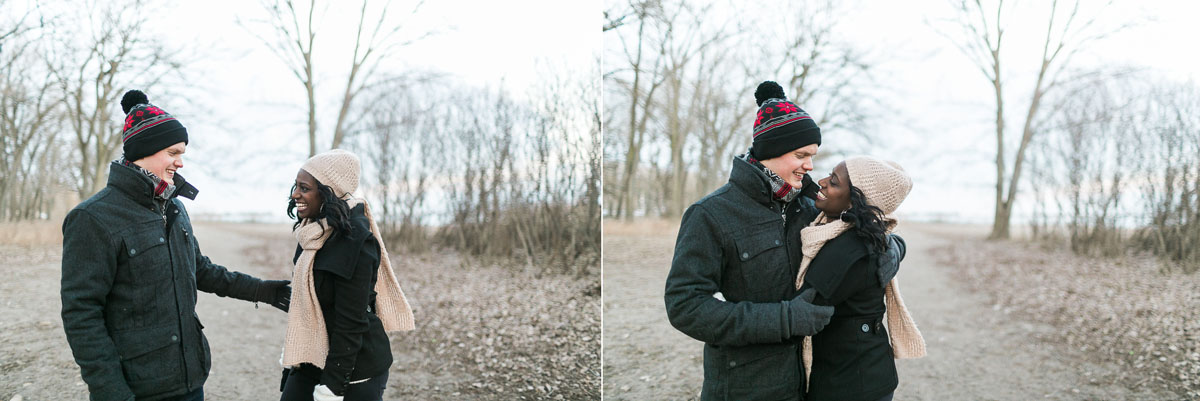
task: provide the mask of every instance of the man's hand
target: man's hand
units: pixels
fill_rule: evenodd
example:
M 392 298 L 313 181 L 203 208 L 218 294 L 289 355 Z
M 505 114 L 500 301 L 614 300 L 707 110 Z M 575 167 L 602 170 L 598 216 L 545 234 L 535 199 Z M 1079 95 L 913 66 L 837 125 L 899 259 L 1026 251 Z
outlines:
M 255 295 L 255 301 L 266 303 L 283 311 L 287 312 L 289 308 L 291 293 L 290 280 L 263 280 L 257 289 Z
M 834 306 L 820 306 L 812 304 L 817 293 L 815 289 L 809 288 L 796 297 L 789 301 L 784 301 L 789 309 L 789 316 L 790 336 L 808 336 L 815 335 L 828 324 L 834 312 Z
M 904 258 L 906 251 L 906 243 L 901 237 L 895 234 L 888 234 L 886 239 L 887 243 L 887 248 L 885 252 L 879 254 L 877 260 L 877 275 L 881 286 L 885 286 L 897 275 L 900 261 Z

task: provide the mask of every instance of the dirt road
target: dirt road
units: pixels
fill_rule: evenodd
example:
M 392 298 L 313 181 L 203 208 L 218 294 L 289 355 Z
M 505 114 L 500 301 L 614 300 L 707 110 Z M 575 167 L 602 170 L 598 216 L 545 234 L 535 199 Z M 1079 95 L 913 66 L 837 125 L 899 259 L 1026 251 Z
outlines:
M 5 322 L 0 338 L 4 350 L 0 355 L 0 398 L 7 400 L 19 393 L 26 400 L 87 400 L 87 391 L 67 344 L 60 317 L 59 279 L 61 275 L 61 247 L 43 247 L 33 250 L 6 248 L 0 266 L 6 279 L 0 283 L 0 293 L 5 297 L 0 319 Z M 217 400 L 269 400 L 278 398 L 280 340 L 284 333 L 286 314 L 269 306 L 250 303 L 200 292 L 197 311 L 213 350 L 213 367 L 205 387 L 206 398 Z M 287 279 L 288 273 L 280 269 L 250 263 L 244 247 L 257 241 L 255 237 L 216 225 L 197 224 L 195 228 L 204 253 L 217 263 L 262 278 Z
M 921 359 L 897 361 L 900 383 L 895 395 L 897 400 L 1002 400 L 1163 399 L 1161 394 L 1134 393 L 1124 387 L 1098 383 L 1091 378 L 1116 368 L 1110 365 L 1097 364 L 1057 343 L 1032 339 L 1054 333 L 1055 327 L 1007 319 L 1004 310 L 993 307 L 984 296 L 969 292 L 945 273 L 956 267 L 937 264 L 932 253 L 940 245 L 956 237 L 984 235 L 977 230 L 950 226 L 911 224 L 901 226 L 899 232 L 910 246 L 899 275 L 903 295 L 927 342 L 928 356 Z M 701 343 L 674 330 L 666 320 L 662 297 L 664 281 L 670 265 L 675 234 L 674 227 L 633 228 L 606 223 L 604 278 L 604 395 L 610 400 L 697 399 L 702 380 Z
M 457 400 L 462 399 L 599 399 L 599 298 L 598 275 L 575 277 L 519 271 L 499 266 L 475 265 L 444 252 L 422 257 L 393 257 L 393 265 L 417 317 L 418 331 L 391 334 L 394 360 L 385 399 Z M 0 244 L 0 331 L 0 401 L 8 401 L 19 395 L 26 401 L 87 399 L 87 391 L 66 341 L 61 324 L 59 291 L 61 245 L 25 247 Z M 278 363 L 287 314 L 273 308 L 200 292 L 197 310 L 213 351 L 212 370 L 203 390 L 209 400 L 278 400 L 280 367 Z M 195 229 L 202 251 L 218 264 L 262 278 L 288 279 L 294 243 L 287 224 L 259 225 L 197 223 Z

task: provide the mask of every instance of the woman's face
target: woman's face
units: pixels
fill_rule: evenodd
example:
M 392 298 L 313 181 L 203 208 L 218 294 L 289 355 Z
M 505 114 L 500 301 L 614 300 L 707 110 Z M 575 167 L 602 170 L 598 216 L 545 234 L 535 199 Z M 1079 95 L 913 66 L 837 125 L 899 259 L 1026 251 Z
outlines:
M 839 215 L 850 206 L 850 188 L 851 184 L 845 162 L 841 162 L 836 166 L 831 175 L 817 182 L 821 187 L 816 196 L 815 206 L 829 216 L 835 216 Z
M 319 212 L 323 201 L 318 190 L 318 183 L 316 179 L 307 172 L 302 169 L 299 170 L 290 196 L 296 202 L 296 215 L 302 219 L 315 219 Z

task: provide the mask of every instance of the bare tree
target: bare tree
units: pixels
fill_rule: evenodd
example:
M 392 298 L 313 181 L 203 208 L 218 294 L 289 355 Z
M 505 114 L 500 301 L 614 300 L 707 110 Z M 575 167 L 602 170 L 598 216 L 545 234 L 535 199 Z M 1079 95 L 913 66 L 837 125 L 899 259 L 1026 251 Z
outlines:
M 653 113 L 652 107 L 655 93 L 665 80 L 659 72 L 663 58 L 664 47 L 660 47 L 657 56 L 651 58 L 653 66 L 645 65 L 645 53 L 649 32 L 661 5 L 655 1 L 631 2 L 626 15 L 637 17 L 637 33 L 631 43 L 623 36 L 619 36 L 632 77 L 628 82 L 613 78 L 624 91 L 628 93 L 628 117 L 623 164 L 617 189 L 614 215 L 623 217 L 627 220 L 632 218 L 635 207 L 631 185 L 640 163 L 640 154 L 644 145 L 647 126 L 650 117 Z
M 835 29 L 848 13 L 849 6 L 833 0 L 790 0 L 784 9 L 791 11 L 781 13 L 779 24 L 752 30 L 759 37 L 777 39 L 773 40 L 749 41 L 753 54 L 762 56 L 743 58 L 751 61 L 745 67 L 748 76 L 771 77 L 787 89 L 788 98 L 810 113 L 825 134 L 842 131 L 852 137 L 858 137 L 864 143 L 870 143 L 872 138 L 868 123 L 873 117 L 869 103 L 874 97 L 863 91 L 876 86 L 872 64 L 867 55 L 856 46 L 841 40 Z M 742 94 L 752 93 L 753 87 L 743 88 Z M 844 143 L 836 150 L 845 153 L 847 147 Z
M 417 94 L 432 91 L 428 82 L 431 77 L 398 77 L 387 80 L 388 84 L 372 88 L 369 94 L 372 100 L 364 109 L 364 126 L 357 128 L 362 132 L 355 146 L 364 157 L 365 165 L 372 172 L 364 176 L 374 178 L 365 188 L 380 201 L 373 207 L 385 240 L 411 252 L 426 249 L 428 245 L 426 226 L 430 206 L 426 203 L 434 174 L 439 170 L 433 160 L 442 152 L 441 139 L 445 134 L 446 126 L 441 123 L 450 117 L 425 96 Z
M 330 5 L 313 0 L 298 3 L 292 0 L 263 0 L 263 6 L 269 13 L 267 22 L 274 37 L 258 36 L 284 63 L 305 88 L 308 105 L 308 136 L 310 156 L 317 153 L 318 132 L 317 109 L 317 88 L 313 55 L 319 27 L 313 22 L 319 8 L 326 8 Z M 394 55 L 399 49 L 435 33 L 427 32 L 405 40 L 400 38 L 404 23 L 392 23 L 388 20 L 391 1 L 386 1 L 380 10 L 368 9 L 369 1 L 363 0 L 359 8 L 353 52 L 339 104 L 338 116 L 333 127 L 330 148 L 341 147 L 347 131 L 347 117 L 356 99 L 372 79 L 382 61 Z M 421 0 L 415 3 L 406 17 L 415 18 L 425 1 Z M 374 17 L 368 21 L 368 14 Z
M 52 198 L 50 194 L 65 183 L 65 176 L 58 167 L 62 161 L 58 114 L 62 109 L 54 91 L 54 80 L 46 71 L 37 49 L 38 43 L 45 43 L 45 25 L 35 26 L 28 22 L 34 16 L 31 11 L 22 15 L 0 34 L 0 115 L 0 186 L 0 220 L 18 220 L 47 217 Z
M 981 0 L 959 0 L 953 2 L 958 13 L 957 31 L 945 34 L 980 70 L 993 86 L 996 102 L 995 122 L 997 147 L 994 221 L 990 238 L 999 239 L 1009 238 L 1011 214 L 1015 203 L 1027 149 L 1036 132 L 1035 125 L 1044 95 L 1069 80 L 1062 71 L 1070 65 L 1072 57 L 1093 42 L 1117 30 L 1098 30 L 1094 25 L 1097 16 L 1086 17 L 1080 13 L 1082 2 L 1077 0 L 1064 9 L 1060 9 L 1058 0 L 1051 1 L 1046 17 L 1045 36 L 1042 43 L 1041 58 L 1011 170 L 1007 167 L 1005 146 L 1006 140 L 1005 102 L 1004 91 L 1006 82 L 1002 65 L 1005 33 L 1009 26 L 1006 17 L 1008 10 L 1003 0 L 985 6 Z
M 842 12 L 832 1 L 793 1 L 780 9 L 795 10 L 781 17 L 775 9 L 752 24 L 740 24 L 741 19 L 721 18 L 722 2 L 630 2 L 626 8 L 609 10 L 610 36 L 622 44 L 620 64 L 607 66 L 606 105 L 612 105 L 608 131 L 621 130 L 620 144 L 610 142 L 605 167 L 614 174 L 606 175 L 605 192 L 616 199 L 605 207 L 609 215 L 630 218 L 642 209 L 648 214 L 678 215 L 689 201 L 722 184 L 731 155 L 745 151 L 743 139 L 750 139 L 748 117 L 754 113 L 753 90 L 762 80 L 776 80 L 789 87 L 789 97 L 807 109 L 822 126 L 823 131 L 845 130 L 866 138 L 871 114 L 864 88 L 871 87 L 870 62 L 852 46 L 840 41 L 834 28 Z M 747 38 L 771 38 L 767 40 L 740 40 Z
M 108 163 L 115 157 L 121 143 L 119 100 L 127 85 L 134 84 L 143 89 L 153 88 L 165 79 L 181 74 L 181 64 L 175 60 L 174 52 L 167 49 L 144 28 L 143 2 L 121 3 L 89 3 L 89 7 L 66 16 L 53 29 L 54 40 L 60 45 L 47 49 L 47 61 L 58 90 L 63 94 L 62 103 L 68 132 L 73 135 L 73 148 L 79 155 L 75 189 L 83 199 L 100 190 L 106 183 Z
M 1137 185 L 1145 206 L 1146 214 L 1143 227 L 1136 235 L 1135 247 L 1153 252 L 1167 260 L 1181 264 L 1184 271 L 1193 272 L 1200 270 L 1200 119 L 1195 112 L 1200 105 L 1200 91 L 1194 83 L 1163 83 L 1150 88 L 1133 109 L 1137 120 L 1119 128 L 1130 130 L 1133 138 L 1132 148 L 1142 152 L 1141 157 L 1133 159 L 1135 170 L 1143 174 Z
M 685 81 L 699 56 L 707 47 L 717 45 L 728 37 L 728 25 L 722 25 L 709 30 L 694 32 L 687 28 L 702 26 L 713 5 L 704 5 L 694 8 L 688 3 L 681 2 L 665 12 L 665 31 L 661 44 L 665 61 L 662 72 L 664 76 L 666 93 L 661 101 L 662 112 L 665 119 L 665 133 L 669 146 L 671 169 L 668 191 L 671 201 L 665 215 L 676 216 L 682 214 L 688 202 L 686 191 L 687 168 L 683 150 L 693 135 L 695 121 L 690 114 L 698 111 L 700 98 L 686 91 Z M 684 99 L 691 99 L 689 104 L 683 104 Z

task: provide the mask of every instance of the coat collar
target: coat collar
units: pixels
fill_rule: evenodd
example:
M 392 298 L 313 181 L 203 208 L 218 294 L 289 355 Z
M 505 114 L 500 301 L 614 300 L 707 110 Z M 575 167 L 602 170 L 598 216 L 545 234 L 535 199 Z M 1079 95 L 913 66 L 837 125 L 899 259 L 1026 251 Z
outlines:
M 365 207 L 360 204 L 350 209 L 350 221 L 351 229 L 346 233 L 328 239 L 317 252 L 314 259 L 314 269 L 327 271 L 349 279 L 352 275 L 362 250 L 363 244 L 371 235 L 369 223 L 365 215 Z M 293 265 L 297 261 L 303 249 L 298 246 L 293 259 Z
M 770 205 L 773 199 L 770 189 L 770 185 L 769 178 L 759 169 L 740 157 L 734 156 L 729 181 L 732 184 L 758 203 L 765 205 Z
M 114 161 L 110 164 L 110 168 L 107 185 L 127 195 L 139 204 L 150 207 L 154 206 L 154 183 L 150 178 L 132 168 Z M 173 180 L 176 187 L 175 192 L 171 194 L 170 198 L 181 196 L 193 200 L 198 193 L 197 189 L 189 183 L 180 175 L 176 173 Z

